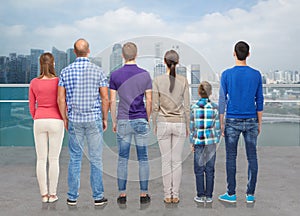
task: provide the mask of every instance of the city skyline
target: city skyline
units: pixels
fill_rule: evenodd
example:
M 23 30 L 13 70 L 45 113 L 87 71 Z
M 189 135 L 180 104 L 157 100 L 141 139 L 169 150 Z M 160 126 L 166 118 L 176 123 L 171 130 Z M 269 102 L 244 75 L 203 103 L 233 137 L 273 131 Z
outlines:
M 226 68 L 234 65 L 233 52 L 233 46 L 239 40 L 246 40 L 251 47 L 248 63 L 261 71 L 266 72 L 277 70 L 300 70 L 300 63 L 297 58 L 297 52 L 300 48 L 297 42 L 300 32 L 298 22 L 299 18 L 300 2 L 296 0 L 218 0 L 214 1 L 192 0 L 185 2 L 173 0 L 159 1 L 153 0 L 150 5 L 147 1 L 129 0 L 92 0 L 84 2 L 76 0 L 57 0 L 47 1 L 42 4 L 36 0 L 23 1 L 19 0 L 2 2 L 0 9 L 0 39 L 3 43 L 0 56 L 4 56 L 10 53 L 28 53 L 30 49 L 42 49 L 50 52 L 53 45 L 59 50 L 66 50 L 73 45 L 74 41 L 81 37 L 85 38 L 90 42 L 92 55 L 94 56 L 116 43 L 133 38 L 147 35 L 174 38 L 192 47 L 204 57 L 215 72 L 220 73 Z M 26 16 L 23 15 L 26 10 Z
M 11 53 L 9 55 L 0 57 L 0 68 L 1 74 L 0 79 L 0 83 L 28 83 L 39 74 L 39 56 L 46 51 L 40 49 L 30 49 L 30 55 Z M 165 73 L 166 68 L 164 64 L 162 54 L 169 48 L 176 50 L 181 56 L 181 53 L 191 53 L 188 51 L 190 47 L 175 40 L 171 40 L 166 38 L 154 37 L 139 38 L 133 39 L 143 43 L 143 44 L 146 49 L 141 48 L 139 51 L 144 56 L 140 57 L 139 55 L 137 61 L 141 62 L 142 66 L 148 67 L 147 69 L 152 77 L 152 78 Z M 90 57 L 91 61 L 102 67 L 103 65 L 105 67 L 107 76 L 109 77 L 110 73 L 123 65 L 122 54 L 122 43 L 117 43 L 106 49 L 110 52 L 104 52 L 95 57 Z M 202 63 L 194 62 L 189 62 L 188 64 L 185 58 L 177 67 L 177 73 L 187 77 L 191 85 L 191 89 L 192 97 L 197 97 L 197 86 L 200 82 L 201 78 L 200 71 L 209 71 L 201 69 L 201 65 L 206 66 Z M 262 73 L 264 84 L 269 84 L 300 83 L 300 75 L 299 71 L 283 70 L 273 70 L 275 71 L 263 72 Z M 73 48 L 69 48 L 65 51 L 58 50 L 54 45 L 52 48 L 52 52 L 55 58 L 55 66 L 58 76 L 63 68 L 74 61 L 76 57 Z M 215 82 L 218 81 L 216 76 L 208 76 L 204 74 L 206 80 Z M 188 56 L 188 58 L 194 59 L 201 58 L 200 54 L 194 53 L 197 57 Z M 148 65 L 143 62 L 146 55 L 149 64 Z M 109 64 L 101 61 L 109 57 Z M 210 73 L 215 74 L 211 69 Z M 152 50 L 148 48 L 152 46 Z

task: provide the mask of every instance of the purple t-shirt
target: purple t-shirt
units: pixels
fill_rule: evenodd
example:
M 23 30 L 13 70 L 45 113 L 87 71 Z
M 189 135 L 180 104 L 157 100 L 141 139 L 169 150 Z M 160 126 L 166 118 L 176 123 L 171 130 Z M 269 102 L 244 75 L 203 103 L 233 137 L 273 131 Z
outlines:
M 110 77 L 110 83 L 109 85 L 111 89 L 118 91 L 119 99 L 118 112 L 117 119 L 132 119 L 143 118 L 147 119 L 147 115 L 145 105 L 143 100 L 144 98 L 144 94 L 146 90 L 152 89 L 152 81 L 150 76 L 148 72 L 144 69 L 140 68 L 135 64 L 125 64 L 123 67 L 113 72 Z

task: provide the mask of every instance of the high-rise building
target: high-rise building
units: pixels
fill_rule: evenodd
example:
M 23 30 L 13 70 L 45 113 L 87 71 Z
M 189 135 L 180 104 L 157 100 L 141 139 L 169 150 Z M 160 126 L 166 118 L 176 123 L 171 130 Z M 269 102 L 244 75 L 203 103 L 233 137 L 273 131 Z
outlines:
M 191 100 L 198 100 L 199 96 L 198 95 L 198 87 L 200 83 L 200 64 L 192 64 L 191 67 Z
M 122 48 L 121 44 L 114 44 L 113 49 L 112 47 L 112 52 L 110 56 L 110 71 L 109 71 L 110 73 L 122 67 L 123 62 L 122 61 Z
M 40 75 L 40 68 L 39 61 L 40 55 L 44 53 L 44 50 L 38 49 L 31 49 L 30 52 L 30 70 L 29 81 L 30 81 L 34 78 L 38 76 L 39 73 Z
M 160 62 L 156 64 L 154 68 L 154 77 L 157 77 L 158 76 L 166 73 L 166 66 L 161 62 Z
M 76 56 L 74 52 L 74 49 L 73 48 L 69 48 L 67 51 L 67 65 L 68 65 L 74 62 L 76 58 Z
M 8 57 L 4 56 L 0 56 L 0 81 L 1 85 L 3 83 L 7 83 L 7 78 L 6 71 L 8 59 Z
M 185 77 L 187 77 L 187 68 L 184 66 L 179 65 L 176 70 L 177 74 L 181 75 Z
M 52 49 L 52 53 L 54 57 L 55 61 L 55 68 L 57 76 L 59 76 L 62 69 L 66 67 L 68 65 L 67 62 L 67 53 L 63 51 L 58 50 L 57 48 L 53 47 Z

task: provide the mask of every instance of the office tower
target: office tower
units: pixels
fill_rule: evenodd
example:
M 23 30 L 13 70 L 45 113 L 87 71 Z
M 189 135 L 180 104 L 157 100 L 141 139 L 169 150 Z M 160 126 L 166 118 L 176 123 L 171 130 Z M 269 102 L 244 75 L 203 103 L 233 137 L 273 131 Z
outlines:
M 159 59 L 163 59 L 162 47 L 162 43 L 160 42 L 154 44 L 155 48 L 155 56 L 154 57 Z
M 67 51 L 67 65 L 68 65 L 74 62 L 76 58 L 76 56 L 74 52 L 74 49 L 73 48 L 69 48 Z
M 90 61 L 100 67 L 102 67 L 102 58 L 100 57 L 89 57 Z
M 198 95 L 198 87 L 200 83 L 200 64 L 192 64 L 191 67 L 191 100 L 198 100 L 199 96 Z
M 154 77 L 157 77 L 158 76 L 166 73 L 166 67 L 163 63 L 159 62 L 161 63 L 157 63 L 154 68 Z
M 185 77 L 187 77 L 187 68 L 184 66 L 179 65 L 176 70 L 177 74 L 181 75 Z
M 0 56 L 0 83 L 2 84 L 7 83 L 7 79 L 6 68 L 7 67 L 8 57 L 4 56 Z
M 44 50 L 38 49 L 31 49 L 30 52 L 30 61 L 31 61 L 30 65 L 30 69 L 29 82 L 34 78 L 38 76 L 40 74 L 40 70 L 39 61 L 40 55 L 44 53 Z
M 17 80 L 17 54 L 15 53 L 10 53 L 9 56 L 9 60 L 7 64 L 7 79 L 8 83 L 18 83 L 16 82 Z
M 62 69 L 66 67 L 68 65 L 67 62 L 67 53 L 63 51 L 58 50 L 57 48 L 53 47 L 52 49 L 52 53 L 54 57 L 55 61 L 55 68 L 57 76 L 59 76 Z
M 110 56 L 110 71 L 109 71 L 110 73 L 122 67 L 122 48 L 121 44 L 114 44 L 113 49 L 112 47 L 112 52 Z

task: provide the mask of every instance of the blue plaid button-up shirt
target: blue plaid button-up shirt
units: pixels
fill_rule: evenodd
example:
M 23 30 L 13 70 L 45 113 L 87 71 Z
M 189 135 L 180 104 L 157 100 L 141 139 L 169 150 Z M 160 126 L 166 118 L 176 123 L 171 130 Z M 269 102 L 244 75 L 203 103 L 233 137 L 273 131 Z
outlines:
M 100 99 L 99 87 L 108 87 L 107 79 L 102 69 L 98 66 L 90 62 L 88 58 L 84 57 L 77 57 L 75 62 L 71 64 L 62 70 L 60 75 L 60 79 L 58 85 L 64 87 L 66 90 L 66 100 L 68 111 L 68 117 L 70 121 L 77 122 L 89 122 L 97 120 L 102 118 L 101 97 Z
M 218 108 L 217 104 L 210 102 L 208 98 L 201 98 L 197 103 L 191 106 L 190 119 L 190 143 L 197 145 L 202 145 L 215 144 L 219 142 L 220 136 L 220 126 Z

